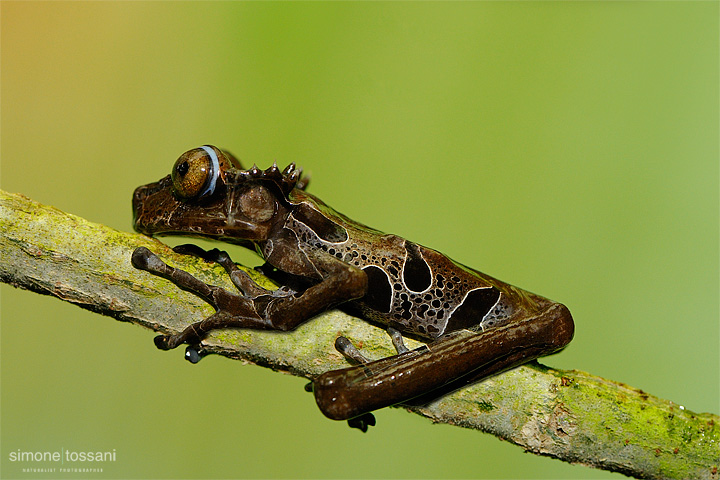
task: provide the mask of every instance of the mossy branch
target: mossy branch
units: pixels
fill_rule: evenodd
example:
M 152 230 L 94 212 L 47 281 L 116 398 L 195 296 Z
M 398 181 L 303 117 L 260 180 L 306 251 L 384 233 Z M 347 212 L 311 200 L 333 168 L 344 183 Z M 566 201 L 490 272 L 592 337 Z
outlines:
M 639 478 L 717 479 L 720 456 L 720 417 L 712 414 L 697 414 L 635 388 L 578 371 L 560 371 L 536 363 L 509 371 L 412 410 L 435 421 L 481 430 L 516 444 L 531 452 L 621 473 Z M 212 313 L 211 307 L 197 297 L 156 276 L 134 269 L 129 261 L 132 250 L 144 245 L 169 263 L 186 270 L 209 283 L 233 288 L 222 268 L 192 257 L 179 255 L 160 242 L 142 235 L 120 232 L 34 202 L 23 196 L 0 192 L 0 280 L 14 286 L 57 297 L 93 311 L 165 333 L 180 331 L 183 327 Z M 332 347 L 339 333 L 362 345 L 364 354 L 377 359 L 394 353 L 385 331 L 335 310 L 308 321 L 292 333 L 228 330 L 214 333 L 205 342 L 208 351 L 309 378 L 328 370 L 347 366 L 346 361 Z M 268 280 L 249 270 L 259 283 L 270 285 Z

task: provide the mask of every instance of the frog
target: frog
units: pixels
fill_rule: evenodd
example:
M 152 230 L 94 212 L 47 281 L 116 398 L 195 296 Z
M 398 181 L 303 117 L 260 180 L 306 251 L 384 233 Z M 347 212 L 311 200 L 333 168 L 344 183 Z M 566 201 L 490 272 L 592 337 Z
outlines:
M 349 361 L 348 367 L 325 372 L 312 378 L 308 388 L 322 413 L 332 420 L 347 420 L 350 426 L 365 431 L 376 423 L 372 411 L 395 405 L 419 405 L 442 394 L 562 350 L 574 337 L 574 320 L 566 306 L 504 282 L 455 261 L 440 252 L 395 235 L 384 233 L 344 216 L 307 191 L 308 179 L 293 162 L 281 171 L 275 161 L 269 168 L 244 168 L 235 156 L 210 144 L 186 151 L 176 160 L 169 175 L 135 189 L 132 202 L 134 230 L 150 236 L 175 235 L 204 238 L 239 245 L 255 251 L 265 263 L 256 268 L 276 283 L 278 289 L 265 289 L 218 248 L 207 251 L 191 244 L 176 246 L 175 251 L 221 264 L 236 288 L 236 292 L 204 283 L 186 271 L 169 266 L 145 246 L 133 250 L 131 261 L 136 268 L 164 278 L 206 300 L 215 310 L 215 314 L 187 326 L 183 331 L 157 335 L 153 341 L 158 349 L 170 350 L 187 343 L 185 358 L 196 364 L 202 356 L 202 341 L 211 331 L 225 328 L 270 330 L 288 332 L 328 309 L 337 308 L 386 329 L 396 353 L 384 359 L 370 360 L 347 338 L 339 334 L 333 347 Z M 409 350 L 403 337 L 419 340 L 422 346 Z

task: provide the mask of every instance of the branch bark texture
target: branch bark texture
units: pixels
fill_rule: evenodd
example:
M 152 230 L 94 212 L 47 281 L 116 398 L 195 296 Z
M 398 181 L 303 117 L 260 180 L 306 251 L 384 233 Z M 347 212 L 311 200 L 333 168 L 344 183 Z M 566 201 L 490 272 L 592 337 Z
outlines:
M 638 478 L 717 479 L 720 462 L 720 417 L 711 413 L 698 414 L 626 385 L 576 370 L 557 370 L 534 363 L 496 376 L 411 410 L 432 420 L 487 432 L 516 444 L 533 453 L 621 473 Z M 34 202 L 24 196 L 0 192 L 0 280 L 14 286 L 57 297 L 87 309 L 160 332 L 173 333 L 214 312 L 203 300 L 162 279 L 131 267 L 130 253 L 139 246 L 146 246 L 170 264 L 189 272 L 206 282 L 234 289 L 222 268 L 193 257 L 178 255 L 158 241 L 141 235 L 121 232 Z M 362 345 L 364 355 L 377 359 L 395 353 L 386 332 L 361 320 L 333 310 L 312 319 L 292 333 L 233 330 L 215 332 L 204 342 L 209 352 L 310 378 L 328 370 L 347 367 L 345 359 L 332 348 L 335 338 L 341 334 Z M 262 285 L 273 285 L 251 269 L 247 271 Z

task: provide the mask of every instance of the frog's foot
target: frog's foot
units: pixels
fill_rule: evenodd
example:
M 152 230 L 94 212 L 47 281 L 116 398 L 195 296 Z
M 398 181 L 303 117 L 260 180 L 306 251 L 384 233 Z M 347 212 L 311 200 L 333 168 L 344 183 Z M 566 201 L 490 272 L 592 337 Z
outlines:
M 352 344 L 350 340 L 343 336 L 339 336 L 335 342 L 335 349 L 347 359 L 362 365 L 365 365 L 371 362 Z M 374 415 L 369 412 L 347 420 L 348 425 L 352 428 L 356 428 L 365 433 L 370 426 L 376 426 L 376 421 Z M 387 331 L 391 339 L 394 347 L 398 354 L 409 352 L 409 350 L 405 345 L 401 333 L 397 330 L 389 327 Z M 312 391 L 312 382 L 306 386 L 306 391 Z M 373 374 L 368 371 L 368 376 Z
M 337 337 L 334 345 L 336 350 L 340 353 L 347 359 L 360 364 L 366 364 L 370 362 L 352 343 L 349 339 L 343 336 Z M 410 351 L 409 350 L 404 343 L 402 335 L 399 331 L 391 327 L 390 326 L 387 330 L 397 354 L 402 354 Z
M 204 320 L 190 325 L 181 332 L 173 335 L 157 335 L 154 340 L 156 346 L 163 350 L 171 350 L 184 343 L 190 344 L 193 351 L 188 352 L 187 358 L 191 361 L 200 359 L 203 355 L 202 349 L 197 347 L 208 331 L 229 327 L 268 328 L 268 321 L 258 314 L 258 305 L 267 305 L 268 299 L 275 298 L 280 295 L 266 290 L 254 283 L 247 274 L 228 261 L 231 265 L 223 265 L 226 269 L 238 272 L 237 279 L 245 275 L 241 283 L 243 288 L 239 294 L 232 293 L 219 287 L 206 284 L 185 271 L 169 266 L 146 248 L 141 246 L 132 253 L 132 264 L 137 268 L 166 278 L 182 288 L 200 296 L 217 310 L 214 314 Z M 222 260 L 222 251 L 212 255 L 217 256 Z
M 364 433 L 366 433 L 369 427 L 376 425 L 376 419 L 372 413 L 366 413 L 357 417 L 347 420 L 348 425 L 352 428 L 356 428 L 360 430 Z

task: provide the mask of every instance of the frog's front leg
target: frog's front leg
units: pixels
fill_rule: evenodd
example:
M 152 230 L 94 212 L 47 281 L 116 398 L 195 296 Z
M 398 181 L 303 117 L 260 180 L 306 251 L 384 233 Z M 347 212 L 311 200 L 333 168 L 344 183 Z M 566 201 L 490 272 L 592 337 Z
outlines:
M 234 285 L 245 295 L 253 296 L 257 296 L 265 294 L 270 294 L 272 291 L 259 286 L 247 273 L 238 267 L 231 259 L 227 253 L 216 248 L 207 251 L 194 244 L 184 244 L 173 247 L 173 252 L 189 255 L 193 255 L 201 258 L 209 262 L 214 262 L 219 264 L 225 269 Z M 285 291 L 285 287 L 282 287 L 278 293 Z
M 224 328 L 244 328 L 288 331 L 293 329 L 306 320 L 334 305 L 363 296 L 367 289 L 367 277 L 363 271 L 342 262 L 322 251 L 308 258 L 309 262 L 322 277 L 320 281 L 302 292 L 285 289 L 268 291 L 254 283 L 246 273 L 237 268 L 223 253 L 219 251 L 218 261 L 228 272 L 241 293 L 233 293 L 219 287 L 205 284 L 185 271 L 168 266 L 144 246 L 133 251 L 132 262 L 135 267 L 166 278 L 185 290 L 198 294 L 216 309 L 216 313 L 202 321 L 192 324 L 178 334 L 157 336 L 155 342 L 157 347 L 165 350 L 175 348 L 183 343 L 196 344 L 212 330 Z

